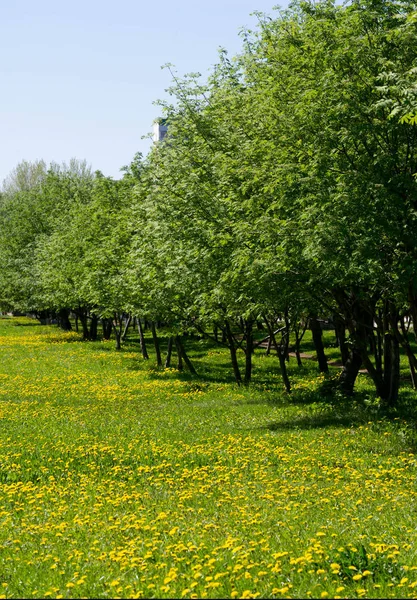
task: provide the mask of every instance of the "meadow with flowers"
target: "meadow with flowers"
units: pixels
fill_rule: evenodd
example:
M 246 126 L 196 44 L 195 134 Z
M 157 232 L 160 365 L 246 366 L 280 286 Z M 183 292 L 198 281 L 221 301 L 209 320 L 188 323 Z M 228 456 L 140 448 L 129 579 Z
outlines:
M 0 597 L 71 598 L 85 597 L 172 598 L 416 597 L 417 593 L 416 460 L 412 421 L 402 414 L 389 420 L 380 414 L 368 376 L 360 373 L 357 396 L 346 403 L 342 397 L 329 401 L 322 395 L 324 375 L 318 373 L 317 363 L 305 361 L 301 379 L 291 358 L 288 368 L 294 380 L 293 396 L 284 395 L 275 359 L 258 350 L 253 361 L 257 383 L 248 389 L 236 386 L 228 375 L 228 352 L 198 339 L 188 345 L 200 377 L 156 367 L 153 355 L 147 362 L 140 355 L 133 335 L 120 352 L 108 341 L 85 342 L 77 332 L 65 332 L 24 317 L 0 319 L 0 549 Z

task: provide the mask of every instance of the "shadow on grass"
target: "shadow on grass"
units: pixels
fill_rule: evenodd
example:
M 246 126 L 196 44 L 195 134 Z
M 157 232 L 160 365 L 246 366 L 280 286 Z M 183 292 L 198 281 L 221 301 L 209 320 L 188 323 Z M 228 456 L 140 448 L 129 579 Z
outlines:
M 46 334 L 45 337 L 45 341 L 51 344 L 51 345 L 56 344 L 60 344 L 64 343 L 66 344 L 81 343 L 85 343 L 86 340 L 83 340 L 81 337 L 67 338 L 64 339 L 58 335 L 54 336 L 55 335 Z
M 312 414 L 299 416 L 283 420 L 271 421 L 261 429 L 277 432 L 304 430 L 314 430 L 339 428 L 352 430 L 363 425 L 369 424 L 384 431 L 388 428 L 400 435 L 404 443 L 401 450 L 417 453 L 417 396 L 415 390 L 402 388 L 398 404 L 395 408 L 387 408 L 374 396 L 370 397 L 369 393 L 358 392 L 352 397 L 344 397 L 339 394 L 320 396 L 320 392 L 316 391 L 305 394 L 300 400 L 295 397 L 288 400 L 287 405 L 315 405 Z
M 336 414 L 328 412 L 328 413 L 319 414 L 301 417 L 295 417 L 294 419 L 272 422 L 266 425 L 265 430 L 274 431 L 308 430 L 313 429 L 333 428 L 337 427 L 344 428 L 348 427 L 353 428 L 370 421 L 369 415 L 345 414 Z
M 196 343 L 192 345 L 190 344 L 186 346 L 186 350 L 192 359 L 196 359 L 203 358 L 207 357 L 207 348 L 203 348 Z M 130 346 L 132 351 L 136 351 L 140 352 L 140 343 L 139 339 L 131 338 L 127 338 L 125 343 L 128 347 Z M 160 338 L 160 349 L 163 357 L 165 357 L 168 344 L 168 338 Z M 148 352 L 152 353 L 154 352 L 154 348 L 152 340 L 146 340 L 146 344 L 148 349 Z
M 212 366 L 204 362 L 199 362 L 199 359 L 203 359 L 207 357 L 207 352 L 200 348 L 198 353 L 193 350 L 189 353 L 190 359 L 198 374 L 192 374 L 185 365 L 182 371 L 176 370 L 177 362 L 177 355 L 173 352 L 170 369 L 165 369 L 164 367 L 158 368 L 156 364 L 156 360 L 151 347 L 149 345 L 150 356 L 149 360 L 144 360 L 139 350 L 136 358 L 126 358 L 126 368 L 130 371 L 141 371 L 146 370 L 149 377 L 160 380 L 161 378 L 172 379 L 178 379 L 182 381 L 197 381 L 203 384 L 235 384 L 231 365 L 227 361 L 219 362 Z M 138 348 L 130 346 L 130 349 L 126 348 L 126 352 L 136 351 Z M 166 353 L 162 349 L 162 361 L 165 362 Z

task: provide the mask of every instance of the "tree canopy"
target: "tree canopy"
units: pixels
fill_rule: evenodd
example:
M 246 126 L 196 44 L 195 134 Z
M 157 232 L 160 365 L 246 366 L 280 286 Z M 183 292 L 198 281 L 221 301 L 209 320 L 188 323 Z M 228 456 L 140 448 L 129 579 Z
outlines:
M 74 311 L 83 322 L 84 334 L 88 336 L 87 319 L 111 319 L 119 337 L 124 314 L 168 324 L 177 336 L 188 331 L 208 336 L 229 347 L 236 381 L 250 383 L 255 324 L 263 323 L 276 351 L 287 392 L 291 389 L 285 366 L 291 336 L 310 324 L 322 372 L 328 370 L 320 338 L 320 318 L 332 319 L 337 332 L 344 368 L 338 385 L 350 395 L 360 366 L 366 367 L 383 402 L 395 405 L 398 396 L 400 347 L 407 353 L 414 385 L 417 362 L 410 345 L 408 325 L 417 323 L 417 98 L 417 12 L 415 2 L 391 0 L 356 0 L 342 6 L 330 1 L 295 2 L 272 17 L 259 14 L 259 26 L 255 32 L 244 32 L 242 52 L 231 60 L 223 49 L 207 82 L 194 74 L 181 78 L 172 70 L 171 102 L 159 103 L 169 131 L 165 139 L 154 146 L 145 159 L 137 155 L 119 182 L 90 171 L 85 162 L 72 161 L 69 166 L 21 163 L 5 182 L 0 207 L 1 306 L 5 309 L 41 311 Z M 245 353 L 245 373 L 241 376 L 237 351 Z

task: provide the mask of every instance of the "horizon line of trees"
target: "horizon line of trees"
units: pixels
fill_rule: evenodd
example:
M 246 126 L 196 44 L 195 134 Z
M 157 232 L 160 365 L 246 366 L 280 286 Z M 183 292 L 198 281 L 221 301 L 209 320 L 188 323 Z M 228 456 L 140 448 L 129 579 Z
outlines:
M 180 337 L 191 331 L 208 337 L 229 348 L 236 383 L 250 383 L 256 324 L 262 323 L 277 355 L 286 391 L 292 390 L 285 365 L 292 335 L 298 352 L 304 326 L 310 326 L 321 371 L 327 372 L 319 319 L 332 317 L 344 366 L 338 385 L 345 394 L 352 394 L 359 369 L 365 366 L 384 405 L 396 405 L 400 383 L 400 349 L 408 356 L 412 385 L 416 387 L 417 359 L 412 348 L 410 323 L 417 331 L 417 3 L 397 0 L 356 0 L 341 6 L 326 0 L 318 2 L 295 2 L 272 18 L 259 13 L 259 26 L 255 32 L 243 32 L 242 53 L 231 60 L 223 49 L 207 82 L 194 73 L 180 79 L 172 69 L 172 102 L 159 103 L 170 128 L 164 141 L 154 146 L 146 158 L 137 155 L 118 181 L 90 171 L 85 162 L 74 160 L 68 165 L 21 163 L 4 184 L 0 205 L 0 307 L 4 310 L 53 311 L 67 328 L 70 310 L 79 318 L 85 338 L 95 338 L 99 318 L 105 332 L 114 331 L 119 346 L 127 316 L 151 322 L 155 349 L 159 348 L 155 322 L 167 323 L 174 333 L 169 343 L 192 369 Z M 244 369 L 239 363 L 239 349 L 244 353 Z

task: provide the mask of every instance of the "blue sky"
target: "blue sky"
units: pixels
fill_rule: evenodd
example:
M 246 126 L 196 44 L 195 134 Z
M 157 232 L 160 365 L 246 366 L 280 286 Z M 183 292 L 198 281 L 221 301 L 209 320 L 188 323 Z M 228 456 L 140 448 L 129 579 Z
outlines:
M 153 120 L 160 113 L 152 101 L 166 97 L 164 90 L 170 85 L 170 74 L 159 67 L 168 62 L 173 63 L 180 74 L 197 71 L 204 73 L 216 62 L 218 46 L 224 46 L 233 54 L 239 51 L 241 44 L 238 33 L 242 26 L 254 27 L 257 19 L 249 16 L 253 10 L 272 13 L 273 0 L 214 0 L 203 2 L 155 0 L 91 0 L 64 2 L 53 0 L 17 0 L 3 3 L 0 24 L 0 75 L 2 84 L 0 98 L 0 183 L 20 160 L 68 161 L 72 157 L 86 160 L 106 175 L 120 177 L 120 167 L 129 162 L 136 151 L 147 153 L 149 142 L 140 138 L 151 130 Z

